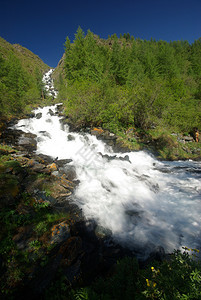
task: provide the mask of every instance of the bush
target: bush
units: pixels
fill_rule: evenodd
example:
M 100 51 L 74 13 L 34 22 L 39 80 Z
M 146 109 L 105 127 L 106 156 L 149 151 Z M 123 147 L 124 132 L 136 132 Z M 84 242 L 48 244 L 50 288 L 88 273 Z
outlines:
M 184 300 L 191 299 L 201 299 L 201 266 L 200 262 L 186 252 L 183 253 L 177 249 L 169 258 L 160 263 L 155 261 L 145 269 L 140 270 L 136 259 L 132 258 L 125 258 L 118 262 L 113 275 L 108 277 L 99 279 L 89 287 L 86 287 L 75 291 L 71 291 L 70 295 L 71 299 L 83 300 L 86 299 L 92 300 L 96 299 L 107 300 L 153 299 L 164 299 L 169 300 L 180 299 Z M 195 249 L 190 249 L 197 253 L 199 251 Z

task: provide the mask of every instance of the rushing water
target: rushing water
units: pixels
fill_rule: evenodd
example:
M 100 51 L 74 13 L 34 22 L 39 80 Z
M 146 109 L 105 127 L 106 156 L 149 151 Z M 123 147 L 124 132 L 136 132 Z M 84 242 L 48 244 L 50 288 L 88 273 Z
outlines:
M 148 253 L 156 246 L 163 246 L 167 253 L 183 246 L 200 249 L 201 243 L 201 163 L 191 161 L 159 162 L 152 156 L 143 151 L 127 153 L 130 161 L 123 161 L 117 158 L 110 160 L 102 155 L 114 156 L 112 150 L 101 141 L 88 134 L 70 133 L 67 125 L 62 126 L 60 119 L 57 115 L 51 116 L 49 109 L 55 112 L 56 106 L 35 109 L 35 114 L 42 113 L 41 119 L 33 118 L 19 121 L 16 127 L 26 132 L 31 132 L 37 135 L 37 152 L 45 154 L 59 159 L 70 158 L 74 161 L 70 163 L 76 167 L 77 179 L 81 180 L 75 192 L 74 200 L 82 209 L 87 218 L 94 219 L 103 227 L 110 230 L 116 240 L 127 247 Z M 117 157 L 126 156 L 116 153 Z
M 37 153 L 42 153 L 60 159 L 69 158 L 73 160 L 70 164 L 76 167 L 77 178 L 81 182 L 75 190 L 74 200 L 82 210 L 87 219 L 94 219 L 103 227 L 112 233 L 113 238 L 126 247 L 137 250 L 145 257 L 157 246 L 163 246 L 166 252 L 171 252 L 175 249 L 179 249 L 183 246 L 201 249 L 201 162 L 188 161 L 160 162 L 151 155 L 143 151 L 121 154 L 113 153 L 111 148 L 95 137 L 88 134 L 70 133 L 67 125 L 63 126 L 58 116 L 54 114 L 58 105 L 35 109 L 35 115 L 41 112 L 43 117 L 20 120 L 15 127 L 24 131 L 33 133 L 37 135 Z M 117 159 L 125 155 L 129 155 L 129 161 Z M 110 160 L 103 154 L 111 156 L 116 154 L 117 158 Z
M 44 84 L 45 89 L 48 96 L 53 96 L 51 97 L 56 98 L 58 93 L 55 89 L 54 86 L 53 80 L 52 78 L 52 74 L 54 70 L 55 69 L 51 69 L 46 73 L 45 73 L 42 80 Z

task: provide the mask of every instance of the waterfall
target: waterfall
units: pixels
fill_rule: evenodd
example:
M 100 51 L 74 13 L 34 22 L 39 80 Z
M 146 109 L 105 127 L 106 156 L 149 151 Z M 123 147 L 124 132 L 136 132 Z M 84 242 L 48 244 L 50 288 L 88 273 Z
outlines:
M 58 94 L 59 93 L 55 90 L 52 77 L 52 72 L 53 74 L 54 69 L 50 69 L 49 71 L 45 73 L 42 79 L 43 84 L 44 82 L 44 87 L 48 96 L 53 96 L 51 97 L 56 98 Z

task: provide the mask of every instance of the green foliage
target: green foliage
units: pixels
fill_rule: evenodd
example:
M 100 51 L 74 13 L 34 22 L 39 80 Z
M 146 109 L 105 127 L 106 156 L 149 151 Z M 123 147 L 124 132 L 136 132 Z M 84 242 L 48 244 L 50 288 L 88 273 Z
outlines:
M 45 69 L 48 70 L 48 66 L 47 66 L 35 55 L 29 50 L 18 45 L 11 45 L 1 38 L 0 39 L 0 91 L 1 89 L 0 98 L 0 115 L 8 116 L 9 115 L 16 115 L 23 112 L 26 108 L 27 105 L 37 103 L 41 98 L 41 92 L 43 87 L 42 80 L 42 75 Z
M 65 102 L 66 113 L 77 125 L 100 125 L 115 132 L 133 125 L 145 130 L 157 125 L 172 128 L 179 131 L 190 131 L 194 126 L 200 129 L 201 119 L 200 84 L 201 69 L 200 64 L 200 56 L 201 46 L 200 39 L 191 45 L 187 41 L 169 42 L 150 40 L 150 41 L 135 39 L 128 34 L 121 35 L 119 40 L 116 34 L 103 41 L 89 30 L 86 36 L 80 26 L 75 36 L 75 42 L 71 44 L 69 38 L 66 39 L 65 49 L 65 77 L 60 78 L 58 85 L 59 91 L 59 99 Z
M 125 258 L 118 262 L 115 270 L 113 274 L 105 278 L 101 278 L 95 281 L 91 286 L 72 291 L 70 292 L 70 299 L 88 299 L 92 300 L 95 299 L 114 300 L 123 299 L 127 300 L 132 299 L 164 299 L 168 300 L 177 299 L 190 299 L 199 300 L 201 297 L 201 264 L 186 252 L 182 252 L 178 250 L 173 253 L 169 259 L 165 260 L 161 263 L 155 261 L 144 269 L 139 269 L 137 261 L 132 258 Z M 191 251 L 198 252 L 195 248 Z
M 172 254 L 171 260 L 166 260 L 161 264 L 153 264 L 152 268 L 147 268 L 143 273 L 143 277 L 145 277 L 147 286 L 143 292 L 146 298 L 151 299 L 165 299 L 169 300 L 176 299 L 201 299 L 201 266 L 200 262 L 192 258 L 187 252 L 182 253 L 178 250 Z M 199 250 L 191 249 L 195 252 Z
M 41 247 L 41 243 L 37 240 L 34 240 L 29 243 L 29 247 L 33 249 L 34 251 L 38 251 Z

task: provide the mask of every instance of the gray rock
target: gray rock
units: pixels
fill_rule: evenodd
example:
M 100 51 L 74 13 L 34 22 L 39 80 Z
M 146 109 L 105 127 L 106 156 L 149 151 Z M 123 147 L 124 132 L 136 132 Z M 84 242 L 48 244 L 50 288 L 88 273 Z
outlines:
M 51 243 L 54 244 L 59 244 L 65 241 L 71 236 L 70 232 L 70 228 L 68 224 L 66 222 L 62 222 L 58 224 L 53 226 L 51 230 L 52 234 L 51 239 Z
M 59 160 L 55 160 L 55 162 L 58 167 L 62 167 L 67 164 L 73 161 L 71 160 L 73 159 L 61 159 Z
M 69 142 L 70 141 L 75 140 L 75 137 L 73 135 L 69 134 L 68 137 Z
M 18 140 L 18 145 L 19 145 L 23 147 L 28 151 L 32 151 L 31 152 L 35 151 L 37 147 L 36 136 L 36 135 L 29 133 L 22 133 Z
M 37 118 L 35 119 L 40 119 L 42 117 L 42 113 L 37 113 L 35 117 Z

